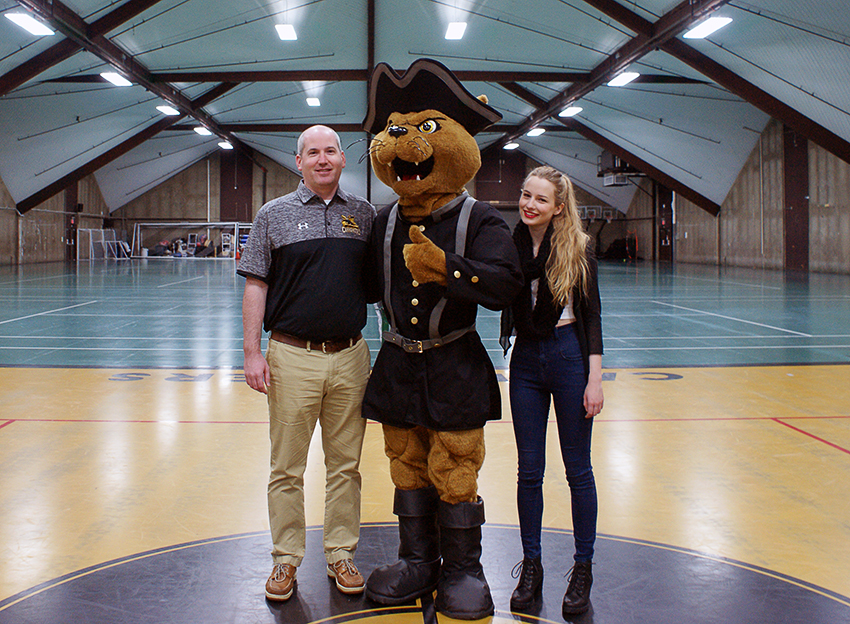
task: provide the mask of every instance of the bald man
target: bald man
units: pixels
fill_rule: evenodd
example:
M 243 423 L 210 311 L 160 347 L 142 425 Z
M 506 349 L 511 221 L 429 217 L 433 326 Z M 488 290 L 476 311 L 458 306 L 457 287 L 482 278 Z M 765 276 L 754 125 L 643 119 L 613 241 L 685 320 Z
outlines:
M 248 386 L 268 395 L 271 449 L 271 471 L 268 489 L 268 505 L 273 548 L 273 569 L 265 587 L 266 598 L 275 601 L 289 600 L 296 587 L 296 573 L 305 553 L 304 473 L 310 441 L 317 422 L 320 426 L 326 466 L 326 489 L 323 544 L 328 574 L 343 594 L 362 593 L 365 583 L 353 561 L 359 538 L 361 480 L 359 465 L 366 420 L 361 417 L 361 403 L 370 370 L 370 353 L 361 332 L 366 322 L 366 295 L 364 287 L 364 263 L 375 210 L 366 200 L 340 190 L 339 179 L 346 160 L 337 133 L 325 126 L 312 126 L 298 138 L 296 163 L 304 178 L 294 192 L 266 203 L 259 211 L 237 270 L 246 280 L 243 298 L 244 373 Z M 271 334 L 265 356 L 260 347 L 263 329 Z

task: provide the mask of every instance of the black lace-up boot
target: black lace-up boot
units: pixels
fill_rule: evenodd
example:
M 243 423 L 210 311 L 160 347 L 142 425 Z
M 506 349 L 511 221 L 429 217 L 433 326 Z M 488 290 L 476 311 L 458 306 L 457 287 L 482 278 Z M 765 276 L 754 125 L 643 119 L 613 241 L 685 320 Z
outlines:
M 511 596 L 510 605 L 512 611 L 523 611 L 528 609 L 542 595 L 542 587 L 544 575 L 541 558 L 537 557 L 532 559 L 526 558 L 515 566 L 512 576 L 515 578 L 519 577 L 519 581 Z
M 590 593 L 593 580 L 591 568 L 593 563 L 589 562 L 576 562 L 570 573 L 570 579 L 567 591 L 563 600 L 562 611 L 565 618 L 570 615 L 574 615 L 583 613 L 588 610 L 590 603 Z

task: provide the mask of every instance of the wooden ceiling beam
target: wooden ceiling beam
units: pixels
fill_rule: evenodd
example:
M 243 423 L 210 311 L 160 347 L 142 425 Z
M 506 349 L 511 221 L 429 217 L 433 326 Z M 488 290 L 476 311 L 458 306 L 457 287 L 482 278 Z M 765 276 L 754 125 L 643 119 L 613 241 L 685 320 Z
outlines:
M 678 39 L 673 39 L 661 46 L 662 50 L 684 62 L 726 89 L 744 99 L 767 114 L 779 120 L 846 162 L 850 164 L 850 142 L 750 82 Z
M 769 115 L 781 121 L 850 164 L 850 143 L 833 132 L 743 78 L 677 38 L 669 38 L 658 46 L 661 50 L 684 62 L 699 72 Z M 630 29 L 647 36 L 654 32 L 654 25 L 614 0 L 584 0 L 589 4 Z M 686 11 L 687 7 L 680 5 L 674 11 Z
M 80 45 L 71 39 L 65 39 L 29 59 L 0 77 L 0 97 L 8 93 L 31 80 L 53 66 L 71 57 L 81 49 Z
M 219 126 L 227 132 L 240 133 L 300 133 L 315 124 L 311 122 L 296 122 L 282 123 L 266 122 L 258 123 L 247 122 L 243 123 L 223 123 Z M 348 133 L 363 132 L 361 123 L 335 123 L 330 126 L 339 133 Z M 515 124 L 496 124 L 488 128 L 480 134 L 506 133 L 515 131 L 520 127 Z M 184 132 L 193 130 L 197 124 L 182 123 L 171 126 L 165 130 L 173 132 Z M 541 126 L 549 132 L 568 132 L 573 130 L 558 124 L 553 123 Z
M 677 192 L 714 216 L 718 215 L 721 207 L 700 193 L 675 179 L 597 132 L 586 126 L 574 118 L 557 118 L 561 125 L 567 129 L 577 132 L 600 147 L 607 150 L 643 173 Z M 518 85 L 503 84 L 503 86 L 533 105 L 540 107 L 541 98 Z
M 129 0 L 116 9 L 94 21 L 90 27 L 90 36 L 104 35 L 114 30 L 155 5 L 162 0 Z
M 634 62 L 655 49 L 730 0 L 685 0 L 663 16 L 656 23 L 651 23 L 636 15 L 627 18 L 622 6 L 615 2 L 596 0 L 585 0 L 592 6 L 602 11 L 609 10 L 615 15 L 629 21 L 629 28 L 638 29 L 638 34 L 593 68 L 587 81 L 573 84 L 541 107 L 521 124 L 521 131 L 515 135 L 502 137 L 498 142 L 500 147 L 535 127 L 550 117 L 554 116 L 568 105 L 604 85 Z
M 36 77 L 48 69 L 69 58 L 82 49 L 81 45 L 72 39 L 66 38 L 26 61 L 4 75 L 0 77 L 0 97 Z M 125 23 L 145 10 L 156 4 L 162 0 L 130 0 L 117 9 L 100 18 L 90 25 L 85 26 L 88 36 L 104 35 Z M 27 6 L 23 1 L 22 5 Z
M 17 203 L 16 208 L 20 214 L 24 214 L 62 191 L 148 140 L 182 119 L 184 115 L 164 118 L 95 158 Z
M 76 14 L 59 0 L 19 0 L 20 3 L 39 15 L 61 32 L 78 43 L 87 50 L 112 66 L 132 81 L 165 100 L 185 114 L 195 117 L 215 133 L 229 141 L 238 149 L 241 143 L 234 137 L 229 136 L 218 129 L 215 121 L 198 107 L 177 89 L 169 85 L 154 82 L 148 69 L 102 34 L 90 34 L 85 21 Z M 245 146 L 247 151 L 254 152 Z
M 597 145 L 610 152 L 641 172 L 671 189 L 706 211 L 713 216 L 718 216 L 722 207 L 713 201 L 627 150 L 574 118 L 558 119 L 566 127 L 580 134 Z
M 43 188 L 16 204 L 18 212 L 23 214 L 43 202 L 61 192 L 69 186 L 89 175 L 165 130 L 170 128 L 186 117 L 185 112 L 179 115 L 167 117 L 148 127 L 127 140 L 98 156 L 56 181 Z M 190 102 L 191 107 L 199 108 L 215 99 L 235 86 L 235 84 L 223 84 L 211 89 L 194 100 Z M 254 158 L 253 149 L 249 157 Z M 195 128 L 194 124 L 188 128 Z
M 320 80 L 342 82 L 367 81 L 372 73 L 369 69 L 339 69 L 337 70 L 291 70 L 247 71 L 189 71 L 157 72 L 151 73 L 151 80 L 160 83 L 192 83 L 229 81 L 227 82 L 295 82 Z M 494 71 L 460 70 L 452 72 L 462 81 L 499 82 L 580 82 L 589 80 L 589 74 L 585 72 L 535 71 Z
M 521 99 L 539 109 L 544 108 L 547 104 L 546 100 L 538 96 L 526 88 L 514 82 L 500 82 L 499 84 L 504 88 Z
M 18 204 L 18 210 L 24 212 L 65 188 L 60 184 L 70 184 L 116 158 L 175 123 L 180 117 L 191 116 L 264 169 L 263 165 L 255 160 L 254 150 L 232 134 L 221 129 L 212 117 L 204 111 L 203 107 L 233 88 L 237 83 L 222 83 L 195 100 L 191 100 L 173 86 L 154 82 L 148 69 L 102 34 L 92 33 L 84 20 L 59 0 L 18 0 L 21 4 L 36 13 L 64 35 L 112 66 L 132 81 L 165 100 L 180 111 L 181 115 L 157 122 L 118 146 L 93 159 L 80 168 L 46 187 Z M 117 22 L 117 18 L 109 24 Z
M 299 133 L 316 124 L 315 122 L 289 123 L 255 123 L 247 122 L 245 123 L 226 123 L 220 124 L 220 128 L 228 132 L 257 133 Z M 362 124 L 358 123 L 344 123 L 340 124 L 331 124 L 332 128 L 339 133 L 358 132 L 363 132 Z M 192 130 L 194 126 L 190 124 L 179 124 L 169 128 L 168 131 L 185 131 Z
M 357 82 L 366 81 L 371 72 L 364 70 L 284 70 L 280 71 L 233 71 L 211 72 L 154 72 L 149 75 L 153 83 L 194 83 L 224 82 L 243 83 L 323 81 L 330 82 Z M 561 83 L 586 82 L 591 79 L 589 73 L 537 72 L 514 72 L 458 71 L 453 73 L 463 82 L 484 82 L 493 83 L 528 82 Z M 708 82 L 682 76 L 643 74 L 634 82 L 649 84 L 706 84 Z M 87 74 L 62 77 L 50 80 L 47 82 L 66 83 L 78 83 L 107 82 L 98 75 Z
M 157 83 L 184 83 L 227 82 L 247 83 L 258 82 L 291 82 L 312 81 L 361 82 L 368 80 L 369 72 L 364 69 L 343 70 L 288 70 L 266 71 L 229 71 L 207 72 L 182 71 L 168 72 L 155 72 L 150 75 L 151 81 Z

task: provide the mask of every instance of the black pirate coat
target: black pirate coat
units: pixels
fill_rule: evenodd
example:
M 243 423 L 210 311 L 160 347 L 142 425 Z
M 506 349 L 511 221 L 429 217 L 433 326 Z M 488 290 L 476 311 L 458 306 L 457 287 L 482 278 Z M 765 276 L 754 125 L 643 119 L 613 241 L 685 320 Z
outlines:
M 417 223 L 429 239 L 446 252 L 447 287 L 435 283 L 419 284 L 414 281 L 403 259 L 403 245 L 410 243 L 408 231 L 412 224 L 388 207 L 380 210 L 373 225 L 370 262 L 389 328 L 373 368 L 363 402 L 362 417 L 398 427 L 407 428 L 418 425 L 434 430 L 447 431 L 480 428 L 487 421 L 501 418 L 500 394 L 493 364 L 474 326 L 479 305 L 498 311 L 509 305 L 522 287 L 523 280 L 517 252 L 508 227 L 497 211 L 486 203 L 471 200 L 463 256 L 456 253 L 458 224 L 467 195 L 462 195 Z M 388 224 L 393 231 L 389 247 L 385 246 Z M 385 256 L 390 258 L 390 275 L 386 275 Z M 387 276 L 393 287 L 387 288 Z M 390 224 L 391 211 L 396 217 Z

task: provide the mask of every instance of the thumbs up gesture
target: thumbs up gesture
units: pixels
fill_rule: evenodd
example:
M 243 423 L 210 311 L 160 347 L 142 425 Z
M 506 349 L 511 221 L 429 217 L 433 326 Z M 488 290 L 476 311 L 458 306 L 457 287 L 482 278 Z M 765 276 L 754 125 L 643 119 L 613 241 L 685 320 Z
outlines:
M 446 272 L 447 274 L 445 252 L 424 235 L 417 225 L 412 225 L 409 230 L 410 244 L 406 244 L 403 249 L 403 254 L 406 266 L 415 280 L 420 283 L 430 283 L 435 282 L 443 286 L 447 285 Z

